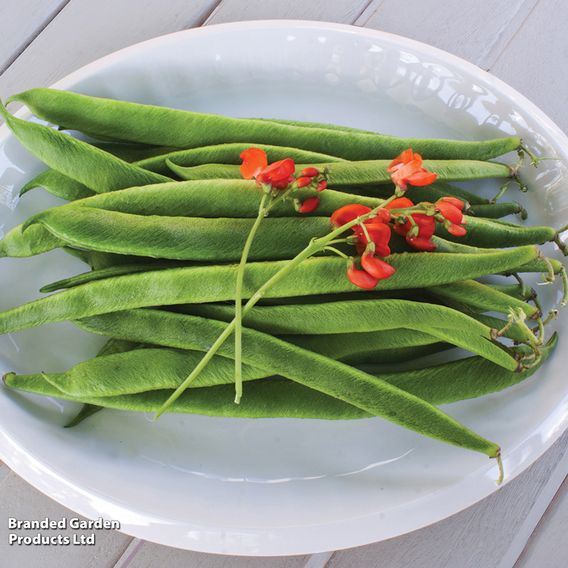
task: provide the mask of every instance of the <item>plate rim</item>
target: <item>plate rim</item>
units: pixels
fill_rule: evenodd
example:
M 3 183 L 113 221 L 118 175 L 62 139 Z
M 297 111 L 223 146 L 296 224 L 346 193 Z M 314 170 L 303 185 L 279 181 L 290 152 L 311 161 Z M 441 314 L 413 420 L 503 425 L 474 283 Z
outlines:
M 568 416 L 542 444 L 537 454 L 527 460 L 511 475 L 507 476 L 502 485 L 467 494 L 454 507 L 444 503 L 435 513 L 385 534 L 366 531 L 364 537 L 349 538 L 344 535 L 356 533 L 362 526 L 350 526 L 364 519 L 376 517 L 377 513 L 344 519 L 330 523 L 295 527 L 243 528 L 183 524 L 184 531 L 176 537 L 159 530 L 160 524 L 148 523 L 148 529 L 140 524 L 121 524 L 120 531 L 128 535 L 171 547 L 208 553 L 260 556 L 310 554 L 361 546 L 397 537 L 439 522 L 472 506 L 501 489 L 531 466 L 547 452 L 568 428 Z M 323 31 L 341 32 L 385 42 L 416 50 L 427 56 L 435 57 L 470 75 L 476 76 L 488 83 L 515 104 L 531 114 L 539 123 L 540 130 L 568 151 L 568 137 L 556 123 L 538 106 L 507 83 L 474 64 L 444 50 L 404 36 L 358 26 L 316 20 L 269 19 L 263 20 L 231 22 L 197 27 L 158 36 L 120 49 L 95 60 L 70 73 L 48 87 L 59 89 L 71 89 L 77 82 L 120 59 L 126 54 L 182 36 L 192 37 L 201 34 L 210 34 L 225 30 L 309 29 Z M 12 471 L 43 493 L 60 504 L 88 518 L 95 518 L 100 515 L 90 501 L 95 496 L 99 501 L 106 499 L 95 491 L 83 489 L 60 475 L 46 463 L 38 462 L 28 450 L 17 445 L 4 430 L 0 421 L 0 458 Z M 315 543 L 313 534 L 308 538 L 303 534 L 299 542 L 290 543 L 286 535 L 284 544 L 281 539 L 291 528 L 305 534 L 307 528 L 329 529 L 333 526 L 341 527 L 334 537 L 341 536 L 341 540 L 332 542 L 332 538 L 317 538 Z M 201 536 L 200 540 L 179 538 L 187 530 L 197 531 Z M 12 135 L 6 125 L 0 126 L 0 143 Z M 246 539 L 238 540 L 244 534 L 253 534 L 259 539 L 253 547 Z M 20 117 L 26 117 L 32 114 L 23 107 L 14 114 Z M 107 500 L 114 509 L 123 508 L 115 502 Z M 232 530 L 237 539 L 225 540 Z M 42 478 L 45 474 L 50 478 L 49 488 Z M 123 509 L 134 513 L 131 507 Z M 212 530 L 216 537 L 211 541 Z M 462 481 L 453 487 L 460 487 Z M 218 546 L 211 546 L 214 540 Z

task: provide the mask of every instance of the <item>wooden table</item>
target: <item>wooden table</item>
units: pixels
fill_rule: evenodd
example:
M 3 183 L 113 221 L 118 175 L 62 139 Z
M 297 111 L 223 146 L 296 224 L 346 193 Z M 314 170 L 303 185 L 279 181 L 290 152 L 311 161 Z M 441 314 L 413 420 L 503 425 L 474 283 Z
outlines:
M 302 0 L 0 0 L 0 97 L 34 86 L 46 86 L 86 63 L 118 49 L 152 37 L 193 27 L 240 20 L 287 18 L 334 21 L 383 30 L 411 37 L 450 51 L 496 74 L 533 100 L 561 126 L 568 131 L 568 42 L 565 29 L 568 18 L 568 3 L 554 0 Z M 219 556 L 182 551 L 145 542 L 118 532 L 100 531 L 96 547 L 9 547 L 7 517 L 24 519 L 59 518 L 72 513 L 34 489 L 0 463 L 0 566 L 7 568 L 28 566 L 68 568 L 82 567 L 105 568 L 183 567 L 356 568 L 422 568 L 562 568 L 568 565 L 568 433 L 529 470 L 485 501 L 435 525 L 392 540 L 355 549 L 304 556 L 257 559 Z

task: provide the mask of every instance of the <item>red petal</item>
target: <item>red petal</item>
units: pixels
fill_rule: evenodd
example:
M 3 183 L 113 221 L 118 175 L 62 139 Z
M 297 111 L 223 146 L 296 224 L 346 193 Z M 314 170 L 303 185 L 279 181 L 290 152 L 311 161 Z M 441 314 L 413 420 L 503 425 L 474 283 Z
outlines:
M 358 269 L 352 264 L 347 271 L 347 276 L 350 282 L 356 286 L 363 289 L 372 289 L 378 284 L 378 280 L 365 271 Z
M 414 238 L 407 238 L 407 242 L 416 249 L 418 250 L 430 252 L 434 251 L 436 249 L 436 245 L 428 238 L 420 237 L 416 237 Z
M 298 188 L 302 188 L 312 183 L 312 177 L 303 176 L 298 178 L 297 177 L 296 183 Z
M 411 185 L 416 186 L 426 186 L 432 184 L 437 178 L 437 174 L 426 170 L 414 173 L 406 177 L 406 182 Z
M 320 192 L 326 189 L 327 187 L 327 181 L 325 180 L 321 180 L 318 184 L 315 191 Z
M 320 172 L 317 168 L 313 167 L 306 167 L 308 168 L 304 168 L 300 173 L 300 176 L 313 177 L 317 176 Z
M 316 196 L 315 197 L 311 197 L 305 200 L 298 208 L 298 212 L 305 214 L 313 212 L 318 206 L 320 202 L 320 198 Z
M 358 204 L 350 204 L 337 209 L 331 216 L 331 222 L 334 226 L 339 227 L 353 220 L 362 215 L 364 215 L 370 212 L 371 208 L 364 205 Z
M 387 170 L 389 172 L 395 171 L 399 165 L 408 163 L 413 160 L 414 156 L 412 149 L 410 148 L 405 150 L 391 162 Z
M 263 169 L 261 173 L 263 179 L 267 183 L 274 185 L 275 182 L 281 182 L 287 179 L 295 173 L 295 165 L 294 160 L 288 158 L 273 163 Z
M 384 207 L 387 209 L 399 209 L 406 208 L 414 206 L 414 203 L 409 199 L 405 197 L 401 197 L 395 199 Z
M 364 222 L 366 223 L 364 224 L 387 223 L 391 220 L 391 216 L 390 211 L 386 208 L 381 208 L 377 210 L 377 216 Z
M 267 156 L 265 151 L 258 148 L 252 147 L 243 151 L 240 155 L 240 157 L 243 161 L 240 167 L 241 176 L 245 179 L 251 179 L 257 176 L 267 165 Z
M 376 223 L 374 224 L 365 224 L 365 228 L 372 242 L 375 243 L 376 249 L 380 256 L 388 256 L 390 253 L 390 249 L 388 245 L 391 237 L 391 231 L 390 226 L 382 223 Z M 367 236 L 361 226 L 354 227 L 355 234 L 361 243 L 365 245 L 368 244 Z
M 461 210 L 456 207 L 452 204 L 446 201 L 439 200 L 436 204 L 438 210 L 442 215 L 446 219 L 452 223 L 458 224 L 462 224 L 463 216 Z
M 396 271 L 391 265 L 382 260 L 375 258 L 371 253 L 365 253 L 361 258 L 361 264 L 364 270 L 376 279 L 380 280 L 388 278 L 393 275 Z
M 431 216 L 419 213 L 417 213 L 412 215 L 412 217 L 418 226 L 419 228 L 419 237 L 428 239 L 435 233 L 436 223 L 435 219 Z
M 453 235 L 454 236 L 461 237 L 466 235 L 467 231 L 465 228 L 458 224 L 451 224 L 447 229 L 449 233 Z
M 440 203 L 448 203 L 459 209 L 461 211 L 463 211 L 465 205 L 464 201 L 452 196 L 445 196 L 441 198 L 436 202 L 437 207 Z

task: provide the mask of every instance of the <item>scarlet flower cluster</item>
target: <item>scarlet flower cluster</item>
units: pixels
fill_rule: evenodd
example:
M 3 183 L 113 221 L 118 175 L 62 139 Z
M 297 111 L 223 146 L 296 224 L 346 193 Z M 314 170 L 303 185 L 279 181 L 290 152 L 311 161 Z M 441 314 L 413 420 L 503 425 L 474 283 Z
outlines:
M 406 197 L 398 197 L 392 200 L 383 207 L 375 210 L 375 214 L 352 227 L 357 252 L 360 256 L 360 269 L 352 258 L 347 269 L 347 277 L 356 286 L 366 289 L 374 288 L 379 281 L 391 277 L 395 272 L 395 268 L 382 259 L 390 255 L 390 241 L 393 231 L 404 238 L 409 245 L 420 251 L 432 252 L 436 247 L 432 240 L 437 222 L 442 223 L 453 236 L 465 236 L 463 211 L 465 203 L 456 198 L 447 195 L 434 203 L 424 202 L 416 204 Z M 408 185 L 422 186 L 435 182 L 437 175 L 423 168 L 421 156 L 408 149 L 395 159 L 388 168 L 399 195 L 407 190 Z M 339 227 L 371 212 L 372 208 L 359 204 L 349 204 L 335 211 L 331 217 L 332 226 Z
M 255 179 L 258 184 L 276 190 L 292 190 L 313 186 L 316 192 L 321 192 L 327 188 L 327 182 L 324 175 L 316 167 L 309 167 L 302 170 L 297 178 L 294 176 L 296 167 L 294 160 L 288 158 L 277 161 L 269 165 L 266 152 L 259 148 L 252 147 L 243 151 L 240 155 L 242 162 L 240 170 L 244 179 Z M 301 213 L 306 214 L 316 211 L 321 199 L 317 196 L 312 196 L 301 202 L 295 202 L 296 210 Z

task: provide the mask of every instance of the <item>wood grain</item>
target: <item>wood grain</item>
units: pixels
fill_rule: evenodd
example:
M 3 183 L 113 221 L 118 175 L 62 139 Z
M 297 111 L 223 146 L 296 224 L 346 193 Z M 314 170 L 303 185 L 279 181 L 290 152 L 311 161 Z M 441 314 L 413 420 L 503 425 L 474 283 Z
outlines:
M 241 557 L 206 554 L 181 550 L 143 542 L 136 552 L 135 556 L 128 562 L 128 568 L 177 568 L 181 567 L 202 568 L 304 568 L 309 556 L 273 557 Z M 119 565 L 114 568 L 127 568 Z
M 489 68 L 495 59 L 523 22 L 538 0 L 509 0 L 505 2 L 493 2 L 489 0 L 464 0 L 457 2 L 450 0 L 440 0 L 436 2 L 420 0 L 384 0 L 364 12 L 356 24 L 410 37 L 446 50 L 478 65 L 483 68 Z
M 13 517 L 19 520 L 40 520 L 47 517 L 53 520 L 76 518 L 82 518 L 33 488 L 15 474 L 9 473 L 4 479 L 0 479 L 0 495 L 2 518 L 0 525 L 0 566 L 8 568 L 14 568 L 28 566 L 40 566 L 46 568 L 78 567 L 87 568 L 112 568 L 130 541 L 129 537 L 117 531 L 96 530 L 96 544 L 92 546 L 25 546 L 9 545 L 8 535 L 12 533 L 23 536 L 35 536 L 39 531 L 29 530 L 8 530 L 8 518 Z M 93 531 L 77 531 L 69 529 L 63 530 L 40 530 L 42 534 L 55 536 L 59 534 L 69 536 L 73 534 L 89 534 Z
M 380 566 L 387 568 L 405 568 L 411 566 L 415 568 L 496 568 L 514 540 L 518 529 L 529 514 L 540 493 L 545 489 L 551 474 L 567 451 L 568 437 L 567 433 L 548 452 L 523 474 L 486 499 L 474 506 L 432 526 L 394 539 L 360 548 L 337 552 L 328 564 L 328 568 L 368 568 L 373 560 L 380 559 Z
M 369 0 L 313 0 L 309 1 L 303 0 L 223 0 L 205 23 L 209 24 L 248 20 L 271 19 L 294 19 L 319 20 L 343 23 L 353 23 L 369 3 Z
M 66 5 L 69 0 L 3 0 L 0 4 L 0 23 L 2 31 L 0 35 L 0 74 L 4 71 L 57 13 Z
M 565 480 L 533 534 L 517 563 L 514 568 L 565 568 L 568 557 L 568 541 L 566 537 L 568 533 L 568 479 Z
M 46 86 L 93 60 L 122 48 L 150 38 L 201 24 L 215 7 L 219 0 L 159 0 L 119 0 L 72 0 L 53 20 L 32 43 L 0 77 L 0 95 L 3 97 L 34 86 Z
M 506 46 L 492 70 L 495 74 L 516 88 L 543 109 L 564 131 L 568 131 L 568 115 L 566 111 L 568 102 L 568 75 L 566 71 L 566 61 L 568 57 L 568 43 L 566 39 L 566 22 L 568 22 L 568 3 L 558 0 L 541 0 L 529 18 Z

